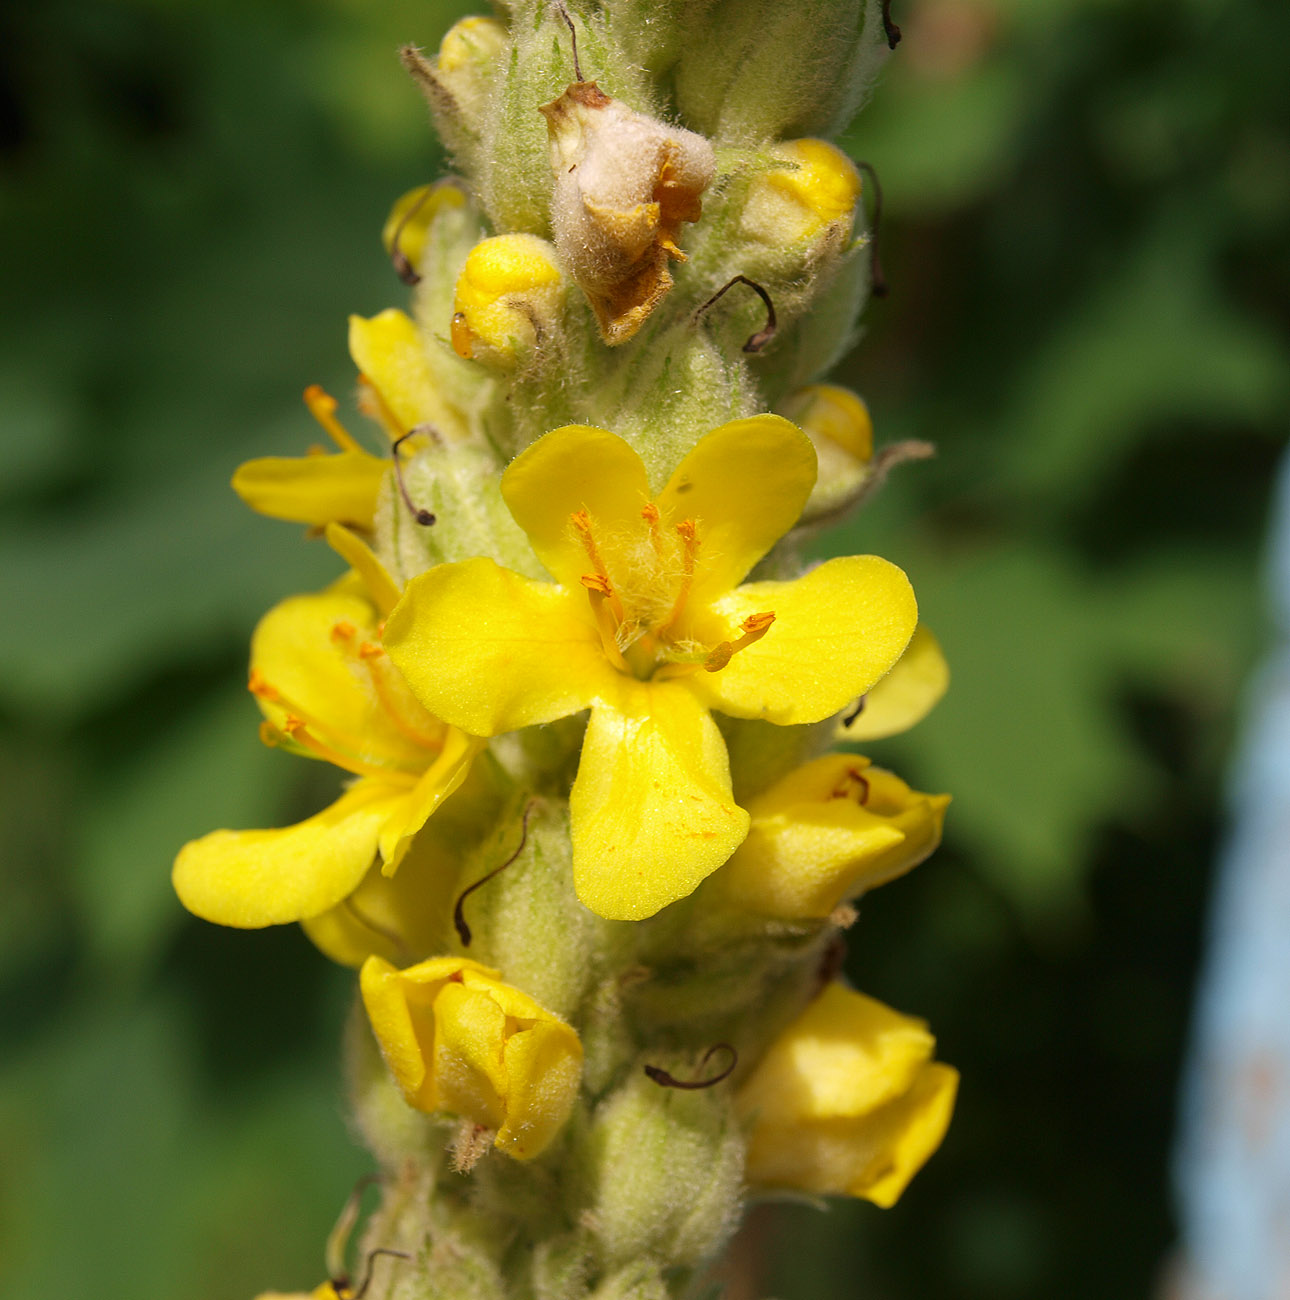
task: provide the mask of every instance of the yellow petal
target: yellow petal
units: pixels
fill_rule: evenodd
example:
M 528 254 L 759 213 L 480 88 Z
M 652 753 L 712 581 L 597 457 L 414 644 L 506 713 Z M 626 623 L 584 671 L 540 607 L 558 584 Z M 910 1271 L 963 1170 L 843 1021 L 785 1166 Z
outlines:
M 836 738 L 851 741 L 864 741 L 883 738 L 904 732 L 922 720 L 945 694 L 949 684 L 949 667 L 939 644 L 928 628 L 920 623 L 904 653 L 890 671 L 865 695 L 859 713 L 847 713 L 848 721 L 840 721 L 835 732 Z
M 484 740 L 468 735 L 453 726 L 445 730 L 442 749 L 383 827 L 379 847 L 383 862 L 383 874 L 393 876 L 410 847 L 415 836 L 444 800 L 461 785 L 475 756 L 486 745 Z
M 278 699 L 261 691 L 259 701 L 264 712 L 279 728 L 288 714 L 301 718 L 319 742 L 363 764 L 419 775 L 427 763 L 427 752 L 398 729 L 374 688 L 370 672 L 356 659 L 357 644 L 378 639 L 373 605 L 354 590 L 354 583 L 343 581 L 323 591 L 289 598 L 270 610 L 255 629 L 251 645 L 251 670 Z M 340 644 L 332 636 L 337 627 L 353 629 L 348 644 Z
M 499 1129 L 503 1121 L 506 1078 L 501 1054 L 507 1031 L 507 1016 L 486 990 L 451 982 L 444 985 L 434 1001 L 435 1031 L 433 1066 L 439 1107 L 464 1116 L 491 1129 Z
M 506 1119 L 496 1135 L 496 1146 L 519 1159 L 531 1158 L 545 1148 L 567 1120 L 578 1094 L 583 1054 L 577 1033 L 568 1024 L 552 1019 L 541 1019 L 507 1039 L 504 1056 L 506 1079 Z
M 329 546 L 348 562 L 363 581 L 375 607 L 382 616 L 388 615 L 400 597 L 398 586 L 368 545 L 354 533 L 337 523 L 329 523 L 324 533 Z
M 360 992 L 371 1024 L 389 1068 L 409 1104 L 428 1113 L 439 1108 L 433 1069 L 435 1046 L 435 1002 L 443 987 L 454 977 L 463 978 L 468 971 L 497 979 L 499 973 L 468 959 L 451 957 L 433 958 L 401 971 L 376 955 L 365 961 L 360 973 Z
M 917 623 L 917 607 L 910 584 L 901 569 L 876 556 L 834 558 L 794 581 L 747 584 L 711 604 L 732 637 L 743 620 L 754 613 L 773 612 L 776 620 L 759 640 L 734 654 L 724 668 L 715 672 L 699 672 L 689 679 L 698 695 L 715 708 L 738 717 L 760 718 L 782 725 L 819 722 L 874 685 L 900 657 Z
M 390 463 L 360 450 L 299 457 L 269 457 L 250 460 L 239 467 L 232 477 L 232 487 L 249 507 L 269 517 L 321 527 L 333 520 L 371 528 L 377 497 Z
M 925 1024 L 834 983 L 775 1040 L 735 1098 L 737 1109 L 749 1124 L 748 1175 L 750 1183 L 822 1193 L 845 1193 L 890 1206 L 940 1142 L 948 1125 L 957 1084 L 957 1072 L 930 1059 L 935 1044 Z
M 280 830 L 216 831 L 186 845 L 177 856 L 172 875 L 174 887 L 184 907 L 204 919 L 227 926 L 251 928 L 302 920 L 333 907 L 355 889 L 373 861 L 382 824 L 403 790 L 372 780 L 360 780 L 328 808 L 303 822 Z
M 577 585 L 581 575 L 595 571 L 589 555 L 570 523 L 571 515 L 586 510 L 594 530 L 604 536 L 644 530 L 640 513 L 650 497 L 645 469 L 637 453 L 621 437 L 601 429 L 575 425 L 559 428 L 538 439 L 512 462 L 502 477 L 501 494 L 516 521 L 528 536 L 534 551 L 553 577 L 569 588 Z
M 689 518 L 698 524 L 699 550 L 693 600 L 710 600 L 736 585 L 798 519 L 816 479 L 816 454 L 808 436 L 788 421 L 776 415 L 761 415 L 725 424 L 707 434 L 683 459 L 659 497 L 658 504 L 665 521 L 673 526 Z
M 608 663 L 589 615 L 584 589 L 568 592 L 551 584 L 528 580 L 484 558 L 433 567 L 409 583 L 386 625 L 384 645 L 415 695 L 433 714 L 476 736 L 489 736 L 566 716 L 587 707 L 602 682 L 617 675 Z
M 349 318 L 349 344 L 351 355 L 359 370 L 377 390 L 396 427 L 390 431 L 394 437 L 407 432 L 417 425 L 430 422 L 440 428 L 447 421 L 448 431 L 456 432 L 456 424 L 436 390 L 432 373 L 426 359 L 425 345 L 414 322 L 403 311 L 388 309 L 369 319 L 354 315 Z
M 300 923 L 309 939 L 332 961 L 357 969 L 369 956 L 376 955 L 404 966 L 440 950 L 445 935 L 451 932 L 451 912 L 456 895 L 460 851 L 449 836 L 436 834 L 433 829 L 417 837 L 414 849 L 407 854 L 395 876 L 385 877 L 378 862 L 373 864 L 355 890 L 337 905 Z
M 581 902 L 607 919 L 642 919 L 692 892 L 704 878 L 726 861 L 748 832 L 748 815 L 732 801 L 726 745 L 705 707 L 695 699 L 686 682 L 640 682 L 616 676 L 617 692 L 594 705 L 570 799 L 574 884 Z

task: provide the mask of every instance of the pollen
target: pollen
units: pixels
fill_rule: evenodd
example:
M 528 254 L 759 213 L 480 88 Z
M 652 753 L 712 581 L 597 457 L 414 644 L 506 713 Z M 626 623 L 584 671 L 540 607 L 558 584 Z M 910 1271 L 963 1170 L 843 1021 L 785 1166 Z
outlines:
M 258 698 L 270 702 L 276 701 L 279 697 L 279 693 L 264 677 L 257 669 L 251 669 L 248 680 L 248 690 Z
M 330 634 L 333 641 L 340 642 L 349 642 L 358 633 L 353 623 L 343 619 L 336 622 L 333 626 Z

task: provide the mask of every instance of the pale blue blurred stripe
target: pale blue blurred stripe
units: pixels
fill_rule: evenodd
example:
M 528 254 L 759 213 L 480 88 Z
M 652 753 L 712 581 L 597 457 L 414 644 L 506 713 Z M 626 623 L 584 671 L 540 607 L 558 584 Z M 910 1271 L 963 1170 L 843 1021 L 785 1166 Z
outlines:
M 1290 462 L 1283 463 L 1276 496 L 1269 557 L 1269 601 L 1277 642 L 1251 686 L 1243 742 L 1232 772 L 1230 795 L 1231 827 L 1216 873 L 1205 961 L 1197 999 L 1175 1171 L 1180 1208 L 1187 1295 L 1206 1300 L 1288 1300 L 1290 1296 Z

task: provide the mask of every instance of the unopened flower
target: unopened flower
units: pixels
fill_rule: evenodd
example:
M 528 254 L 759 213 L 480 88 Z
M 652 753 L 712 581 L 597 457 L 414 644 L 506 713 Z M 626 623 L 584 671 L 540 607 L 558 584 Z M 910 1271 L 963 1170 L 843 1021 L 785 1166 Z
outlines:
M 958 1082 L 957 1070 L 932 1060 L 935 1041 L 924 1022 L 900 1014 L 870 998 L 834 982 L 773 1043 L 737 1095 L 736 1107 L 749 1125 L 747 1178 L 755 1186 L 861 1197 L 886 1208 L 894 1204 L 912 1178 L 942 1142 L 952 1113 Z
M 563 300 L 564 284 L 551 244 L 530 234 L 515 233 L 482 240 L 470 253 L 457 280 L 451 333 L 454 350 L 462 357 L 478 359 L 500 367 L 512 367 L 556 328 Z
M 502 480 L 502 497 L 555 582 L 532 581 L 483 558 L 438 566 L 413 579 L 387 623 L 385 645 L 413 691 L 430 711 L 476 736 L 490 736 L 592 709 L 571 801 L 574 883 L 581 901 L 607 919 L 642 919 L 688 893 L 727 859 L 747 834 L 748 816 L 733 801 L 726 748 L 709 710 L 786 725 L 821 721 L 878 680 L 901 654 L 917 620 L 914 596 L 902 571 L 877 556 L 834 558 L 794 581 L 737 584 L 796 520 L 815 478 L 815 456 L 806 435 L 778 416 L 760 416 L 723 425 L 700 440 L 653 500 L 641 458 L 624 440 L 604 430 L 574 425 L 546 434 L 511 463 Z
M 843 508 L 855 499 L 870 477 L 870 465 L 873 458 L 873 423 L 867 406 L 859 395 L 844 387 L 830 384 L 813 384 L 794 392 L 780 406 L 781 413 L 801 427 L 810 438 L 816 450 L 820 468 L 817 484 L 805 513 L 808 518 L 818 517 Z
M 357 777 L 335 803 L 298 825 L 275 830 L 215 831 L 183 847 L 174 863 L 173 880 L 180 899 L 191 912 L 219 924 L 248 928 L 300 920 L 321 914 L 345 898 L 360 884 L 378 852 L 386 873 L 394 872 L 418 829 L 462 780 L 480 744 L 428 714 L 410 693 L 380 645 L 379 622 L 398 592 L 390 581 L 371 583 L 353 573 L 319 593 L 288 598 L 266 614 L 253 635 L 249 686 L 265 716 L 260 735 L 268 744 L 334 764 Z
M 843 715 L 836 728 L 836 737 L 841 740 L 862 741 L 885 738 L 908 730 L 926 717 L 945 694 L 949 685 L 949 667 L 939 643 L 929 628 L 920 622 L 904 653 L 890 672 Z
M 711 883 L 722 899 L 759 914 L 788 919 L 825 918 L 843 901 L 889 881 L 923 861 L 939 845 L 948 796 L 919 794 L 893 774 L 872 766 L 870 760 L 855 755 L 836 754 L 820 757 L 793 771 L 749 802 L 750 834 Z
M 775 144 L 769 151 L 776 163 L 753 179 L 740 221 L 740 234 L 777 248 L 825 241 L 838 249 L 850 239 L 861 188 L 860 175 L 854 163 L 836 147 L 823 140 L 808 138 Z
M 445 208 L 466 206 L 466 196 L 460 185 L 449 180 L 417 187 L 405 193 L 394 203 L 382 230 L 382 243 L 403 279 L 414 284 L 419 275 L 430 229 L 439 213 Z
M 681 224 L 699 219 L 702 195 L 715 174 L 715 158 L 710 143 L 700 135 L 656 120 L 603 93 L 594 82 L 576 82 L 556 100 L 540 107 L 548 122 L 554 175 L 551 221 L 560 258 L 588 298 L 606 343 L 617 344 L 629 340 L 672 287 L 669 258 L 685 259 L 679 245 Z
M 576 1030 L 521 991 L 504 983 L 497 972 L 465 958 L 436 957 L 400 971 L 375 955 L 364 963 L 360 978 L 363 1001 L 386 1062 L 408 1104 L 427 1113 L 447 1111 L 495 1132 L 494 1145 L 513 1156 L 525 1160 L 540 1154 L 562 1128 L 578 1095 L 583 1052 Z

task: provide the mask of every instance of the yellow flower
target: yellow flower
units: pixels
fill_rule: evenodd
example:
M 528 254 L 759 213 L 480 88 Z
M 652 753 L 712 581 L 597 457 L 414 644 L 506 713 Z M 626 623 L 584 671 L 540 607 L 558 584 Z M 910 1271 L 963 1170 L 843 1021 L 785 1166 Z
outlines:
M 894 1204 L 914 1175 L 939 1146 L 949 1125 L 958 1084 L 958 1071 L 931 1059 L 935 1043 L 924 1022 L 900 1014 L 878 1002 L 834 983 L 776 1039 L 736 1097 L 736 1107 L 749 1126 L 747 1174 L 750 1185 L 861 1197 L 886 1208 Z
M 371 530 L 378 493 L 390 468 L 390 461 L 365 451 L 336 417 L 337 401 L 316 384 L 304 391 L 305 406 L 341 450 L 329 454 L 316 447 L 303 457 L 263 457 L 243 463 L 233 475 L 232 487 L 249 507 L 271 517 L 321 528 L 332 521 Z M 361 410 L 380 424 L 392 440 L 425 422 L 454 435 L 460 432 L 460 418 L 437 393 L 416 324 L 403 313 L 392 308 L 370 319 L 350 317 L 349 342 L 351 354 L 360 371 L 359 398 Z
M 216 831 L 184 846 L 175 862 L 172 881 L 183 904 L 196 915 L 220 924 L 248 928 L 313 918 L 353 893 L 379 852 L 386 874 L 394 872 L 418 829 L 462 780 L 481 743 L 430 716 L 411 695 L 379 645 L 379 622 L 396 592 L 387 576 L 375 596 L 354 572 L 320 593 L 291 597 L 267 613 L 253 635 L 249 686 L 266 717 L 260 732 L 266 743 L 330 762 L 357 777 L 335 803 L 298 825 L 276 830 Z M 351 536 L 346 544 L 359 563 L 380 569 L 361 542 Z
M 387 623 L 386 646 L 414 693 L 431 712 L 474 735 L 488 736 L 557 719 L 590 707 L 591 715 L 571 799 L 574 881 L 580 900 L 607 919 L 642 919 L 690 892 L 729 857 L 747 833 L 748 816 L 733 800 L 725 745 L 708 710 L 785 725 L 821 721 L 874 684 L 900 656 L 916 623 L 915 599 L 903 572 L 878 557 L 834 558 L 794 581 L 736 585 L 795 521 L 815 479 L 815 455 L 805 435 L 779 416 L 760 416 L 723 425 L 700 441 L 653 500 L 641 459 L 623 439 L 600 429 L 572 425 L 549 433 L 516 458 L 502 478 L 502 497 L 556 583 L 529 580 L 484 558 L 438 566 L 413 579 Z
M 796 919 L 827 917 L 839 903 L 899 876 L 924 860 L 939 845 L 948 796 L 917 793 L 892 773 L 871 766 L 869 759 L 844 753 L 820 757 L 797 769 L 750 801 L 751 827 L 748 837 L 711 883 L 718 893 L 738 906 L 767 916 Z
M 445 208 L 464 207 L 466 202 L 465 193 L 459 184 L 452 181 L 442 181 L 417 187 L 403 194 L 394 204 L 383 227 L 381 238 L 385 250 L 391 256 L 400 275 L 409 281 L 419 277 L 419 269 L 431 227 L 439 213 Z
M 424 1112 L 449 1111 L 497 1133 L 493 1144 L 518 1159 L 537 1156 L 553 1139 L 568 1117 L 578 1094 L 583 1052 L 576 1031 L 527 995 L 502 982 L 497 972 L 465 958 L 436 957 L 401 971 L 375 955 L 363 964 L 359 982 L 364 1004 L 386 1061 L 408 1104 Z

